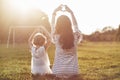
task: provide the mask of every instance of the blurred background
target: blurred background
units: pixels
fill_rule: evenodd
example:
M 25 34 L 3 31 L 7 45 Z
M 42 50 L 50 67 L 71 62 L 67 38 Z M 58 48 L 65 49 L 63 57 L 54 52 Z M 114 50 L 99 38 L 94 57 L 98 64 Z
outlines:
M 89 11 L 93 9 L 97 10 L 96 12 L 101 10 L 105 7 L 106 11 L 110 9 L 110 3 L 106 9 L 105 4 L 107 5 L 107 2 L 104 3 L 104 6 L 100 5 L 103 7 L 96 9 L 94 8 L 98 3 L 95 4 L 90 6 L 87 2 L 83 1 L 84 0 L 76 1 L 72 1 L 74 0 L 68 1 L 55 1 L 55 3 L 52 2 L 53 0 L 50 3 L 46 0 L 41 2 L 41 0 L 4 0 L 0 0 L 0 43 L 7 43 L 8 37 L 9 35 L 10 37 L 10 43 L 12 43 L 14 38 L 16 43 L 26 43 L 29 37 L 35 28 L 41 25 L 45 26 L 48 31 L 50 32 L 51 29 L 50 24 L 50 20 L 51 16 L 50 16 L 52 12 L 58 5 L 62 3 L 64 4 L 68 4 L 68 6 L 70 6 L 75 13 L 75 15 L 77 19 L 79 25 L 79 29 L 80 29 L 83 35 L 83 40 L 86 41 L 120 41 L 120 25 L 117 23 L 116 26 L 108 25 L 100 26 L 102 25 L 102 21 L 107 24 L 107 22 L 111 21 L 116 22 L 114 21 L 118 22 L 119 21 L 119 17 L 114 16 L 117 18 L 115 20 L 112 20 L 112 17 L 115 17 L 110 14 L 114 14 L 112 13 L 108 14 L 111 16 L 111 19 L 109 19 L 102 17 L 100 19 L 100 16 L 102 16 L 101 13 L 106 13 L 107 11 L 99 13 L 98 15 L 91 15 L 92 13 Z M 101 19 L 97 25 L 97 23 L 97 17 L 99 17 L 98 20 L 100 20 Z M 94 0 L 88 2 L 91 4 L 92 4 Z M 108 19 L 106 23 L 104 19 Z M 86 11 L 90 12 L 90 13 L 83 12 L 85 11 Z M 98 4 L 102 4 L 103 1 L 100 1 L 102 2 Z M 110 11 L 113 10 L 112 7 Z M 117 7 L 116 5 L 116 9 L 118 9 Z M 90 17 L 88 16 L 92 16 L 92 18 Z M 90 21 L 94 21 L 94 22 L 90 22 Z M 46 1 L 48 2 L 46 4 Z M 96 17 L 96 20 L 95 18 L 93 17 Z M 85 21 L 87 22 L 82 22 Z M 92 24 L 87 24 L 90 23 Z M 87 5 L 85 4 L 87 3 Z M 84 13 L 84 15 L 82 14 Z M 118 21 L 117 20 L 118 17 Z M 46 6 L 48 7 L 45 7 Z M 89 7 L 91 8 L 88 8 Z M 117 12 L 116 13 L 117 15 Z M 112 22 L 111 23 L 112 25 Z M 114 28 L 115 27 L 117 28 Z M 88 32 L 90 33 L 87 33 Z M 94 20 L 95 19 L 95 21 Z
M 28 40 L 28 38 L 31 34 L 35 28 L 37 28 L 42 25 L 43 27 L 44 25 L 49 32 L 51 29 L 49 21 L 48 16 L 45 12 L 41 11 L 40 9 L 32 8 L 28 5 L 24 4 L 24 2 L 20 3 L 20 0 L 0 0 L 0 43 L 7 43 L 7 42 L 9 36 L 9 42 L 12 43 L 13 41 L 13 36 L 16 43 L 24 43 L 22 42 L 26 43 Z

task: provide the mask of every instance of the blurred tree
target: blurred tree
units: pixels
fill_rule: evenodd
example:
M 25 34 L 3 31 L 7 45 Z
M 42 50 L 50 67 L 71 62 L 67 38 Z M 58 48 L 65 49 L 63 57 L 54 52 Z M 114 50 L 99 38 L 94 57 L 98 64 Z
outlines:
M 116 35 L 116 40 L 119 41 L 120 41 L 120 24 Z
M 36 9 L 31 9 L 28 13 L 24 14 L 18 13 L 13 10 L 9 8 L 9 4 L 6 4 L 4 0 L 0 0 L 0 42 L 5 43 L 7 42 L 7 39 L 10 25 L 11 26 L 13 26 L 17 29 L 16 30 L 16 35 L 15 35 L 17 40 L 15 41 L 18 42 L 24 42 L 25 40 L 25 43 L 32 32 L 35 28 L 36 27 L 32 28 L 30 26 L 41 26 L 40 25 L 44 26 L 50 33 L 51 29 L 49 20 L 48 15 L 40 10 Z M 29 27 L 24 28 L 22 29 L 23 28 L 19 29 L 21 28 L 16 28 L 17 27 L 18 26 L 29 26 Z M 12 38 L 9 39 L 12 40 Z
M 2 12 L 3 8 L 2 10 L 3 6 L 2 7 L 3 3 L 2 5 L 3 1 L 4 0 L 0 0 L 0 44 L 2 42 L 3 36 L 2 35 L 4 34 L 2 34 L 4 30 L 2 26 L 2 16 L 3 14 Z
M 114 29 L 110 26 L 107 26 L 103 28 L 102 31 L 102 32 L 111 31 Z
M 88 41 L 114 41 L 115 39 L 116 34 L 117 30 L 118 29 L 113 29 L 112 27 L 108 26 L 109 27 L 105 27 L 101 30 L 103 31 L 96 31 L 90 35 L 84 35 L 84 39 Z

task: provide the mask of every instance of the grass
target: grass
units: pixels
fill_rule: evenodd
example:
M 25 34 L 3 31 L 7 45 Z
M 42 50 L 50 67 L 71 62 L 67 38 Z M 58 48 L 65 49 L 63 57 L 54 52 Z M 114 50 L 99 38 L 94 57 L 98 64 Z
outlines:
M 120 80 L 120 43 L 112 42 L 85 42 L 78 45 L 78 54 L 79 68 L 80 66 L 79 71 L 81 75 L 84 80 Z M 31 54 L 30 54 L 28 46 L 25 44 L 18 45 L 14 48 L 12 48 L 12 45 L 10 48 L 6 48 L 6 45 L 4 44 L 0 44 L 0 80 L 31 80 L 31 71 L 30 67 L 31 63 Z M 51 64 L 53 64 L 54 58 L 55 47 L 53 45 L 49 48 L 48 52 Z

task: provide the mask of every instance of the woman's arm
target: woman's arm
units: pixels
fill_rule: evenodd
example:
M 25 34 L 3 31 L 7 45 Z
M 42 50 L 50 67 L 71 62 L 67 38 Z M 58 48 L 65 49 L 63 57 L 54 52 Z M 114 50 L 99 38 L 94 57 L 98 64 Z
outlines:
M 54 32 L 55 24 L 55 19 L 56 13 L 53 13 L 52 16 L 51 24 L 52 30 L 52 34 Z
M 68 11 L 71 15 L 74 27 L 75 31 L 74 35 L 75 35 L 76 42 L 80 43 L 82 41 L 83 37 L 81 32 L 78 28 L 78 25 L 75 17 L 74 14 L 70 8 L 66 5 L 66 11 Z
M 57 14 L 57 12 L 62 10 L 62 4 L 60 5 L 53 11 L 52 16 L 51 24 L 52 30 L 51 35 L 53 44 L 54 43 L 55 43 L 54 39 L 55 27 L 55 21 Z
M 72 21 L 75 28 L 75 31 L 78 30 L 78 25 L 76 19 L 72 10 L 66 5 L 66 11 L 68 11 L 71 15 Z
M 52 21 L 51 19 L 52 23 L 51 21 L 52 30 L 54 31 L 55 24 L 55 20 L 58 10 L 59 12 L 62 8 L 62 4 L 60 5 L 53 11 L 52 16 Z

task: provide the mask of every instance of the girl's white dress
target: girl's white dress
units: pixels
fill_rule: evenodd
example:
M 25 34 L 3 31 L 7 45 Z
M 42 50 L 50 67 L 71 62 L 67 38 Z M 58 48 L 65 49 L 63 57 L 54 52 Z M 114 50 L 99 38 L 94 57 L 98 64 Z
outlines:
M 78 60 L 77 51 L 77 43 L 79 39 L 80 35 L 78 34 L 74 34 L 74 47 L 68 50 L 66 50 L 62 49 L 61 44 L 60 46 L 59 40 L 60 36 L 58 35 L 54 35 L 54 41 L 56 48 L 55 53 L 55 57 L 53 66 L 52 70 L 53 74 L 57 75 L 59 77 L 69 77 L 70 76 L 79 74 Z
M 42 46 L 37 49 L 33 46 L 31 52 L 32 56 L 31 63 L 31 73 L 34 74 L 42 74 L 40 75 L 45 74 L 47 74 L 48 72 L 48 74 L 53 72 L 51 71 L 50 67 L 50 63 L 48 55 L 45 50 L 44 46 Z

